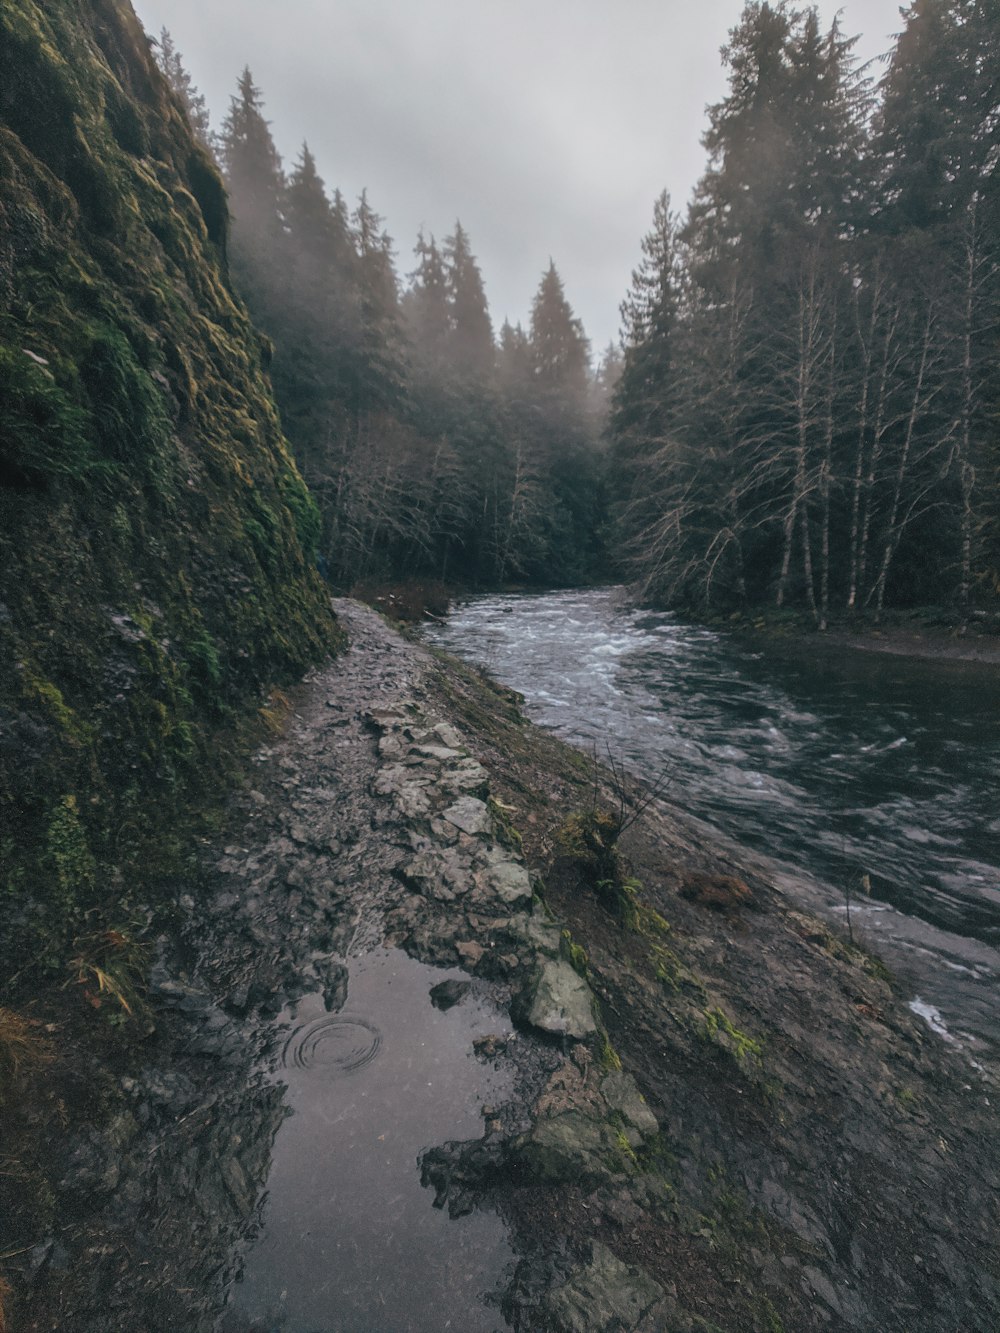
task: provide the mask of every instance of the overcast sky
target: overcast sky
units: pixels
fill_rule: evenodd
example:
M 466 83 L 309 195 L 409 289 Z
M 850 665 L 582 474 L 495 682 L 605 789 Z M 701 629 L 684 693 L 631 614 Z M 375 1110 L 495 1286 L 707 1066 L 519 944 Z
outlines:
M 263 94 L 275 141 L 288 165 L 306 138 L 329 187 L 338 186 L 352 202 L 364 186 L 394 237 L 401 276 L 412 269 L 412 245 L 420 225 L 441 239 L 460 217 L 481 265 L 494 322 L 527 320 L 532 296 L 551 255 L 596 350 L 618 335 L 618 310 L 658 193 L 666 187 L 680 210 L 704 167 L 705 106 L 725 94 L 719 49 L 743 8 L 740 0 L 342 0 L 135 0 L 138 16 L 154 36 L 166 24 L 217 125 L 225 114 L 239 71 L 248 63 Z M 900 27 L 899 0 L 822 0 L 818 7 L 826 24 L 840 8 L 844 33 L 863 34 L 856 50 L 865 61 L 886 52 Z

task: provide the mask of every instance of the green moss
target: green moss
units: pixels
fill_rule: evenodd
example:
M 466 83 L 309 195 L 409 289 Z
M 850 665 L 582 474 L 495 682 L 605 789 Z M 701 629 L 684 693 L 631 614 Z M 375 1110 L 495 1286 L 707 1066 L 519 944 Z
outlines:
M 614 1047 L 606 1030 L 599 1023 L 598 1028 L 600 1045 L 598 1051 L 598 1061 L 601 1068 L 607 1072 L 618 1071 L 622 1069 L 622 1061 Z
M 53 682 L 43 679 L 26 669 L 23 674 L 24 692 L 27 700 L 36 704 L 56 727 L 66 741 L 73 747 L 89 746 L 93 738 L 93 729 L 81 720 L 78 716 L 65 702 L 62 692 Z
M 623 1129 L 619 1127 L 616 1129 L 615 1136 L 616 1147 L 621 1158 L 628 1164 L 633 1166 L 638 1164 L 638 1158 Z
M 773 1304 L 767 1296 L 762 1295 L 757 1298 L 760 1314 L 760 1323 L 763 1333 L 786 1333 L 784 1324 L 777 1312 Z
M 762 1044 L 738 1029 L 720 1008 L 710 1008 L 705 1012 L 701 1033 L 703 1039 L 716 1045 L 730 1054 L 739 1062 L 747 1062 L 760 1063 L 762 1059 Z
M 51 477 L 82 481 L 99 467 L 87 414 L 54 379 L 52 373 L 32 360 L 25 349 L 0 345 L 0 480 L 40 485 Z
M 62 897 L 68 901 L 92 889 L 96 873 L 96 865 L 80 820 L 76 795 L 64 795 L 56 804 L 49 823 L 46 845 L 46 857 Z
M 563 929 L 560 938 L 560 953 L 564 960 L 568 962 L 581 977 L 587 979 L 589 968 L 589 957 L 585 949 L 580 945 L 574 942 L 571 933 L 568 929 Z
M 521 835 L 510 820 L 510 808 L 504 805 L 493 797 L 487 796 L 487 805 L 491 818 L 495 837 L 506 848 L 519 854 L 523 851 L 523 844 Z
M 201 628 L 189 638 L 184 651 L 185 659 L 192 674 L 199 683 L 214 690 L 220 685 L 222 678 L 222 669 L 218 650 L 214 641 L 206 629 Z
M 652 937 L 664 937 L 671 932 L 670 923 L 659 913 L 654 909 L 643 903 L 636 903 L 636 929 L 642 934 Z M 638 881 L 635 882 L 638 890 Z
M 279 493 L 293 516 L 297 537 L 306 559 L 312 564 L 316 559 L 322 527 L 322 520 L 318 506 L 297 471 L 290 468 L 282 471 L 279 478 Z
M 70 900 L 110 909 L 128 892 L 154 892 L 204 797 L 202 779 L 223 767 L 224 752 L 246 725 L 271 686 L 292 680 L 339 644 L 326 593 L 311 567 L 319 521 L 283 438 L 261 363 L 261 344 L 231 291 L 224 267 L 226 212 L 221 182 L 152 66 L 148 44 L 128 6 L 43 5 L 35 0 L 8 0 L 0 8 L 0 603 L 0 659 L 25 668 L 0 674 L 0 708 L 18 721 L 0 757 L 0 822 L 6 831 L 4 877 L 8 927 L 0 936 L 0 976 L 21 973 L 25 958 L 65 934 L 60 916 Z

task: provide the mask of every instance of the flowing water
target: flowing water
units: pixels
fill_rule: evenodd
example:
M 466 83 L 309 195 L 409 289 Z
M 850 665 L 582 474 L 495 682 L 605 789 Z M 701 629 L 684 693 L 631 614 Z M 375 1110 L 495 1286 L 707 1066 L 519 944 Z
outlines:
M 1000 1040 L 1000 805 L 1000 671 L 993 665 L 872 654 L 810 640 L 753 651 L 733 636 L 682 623 L 669 614 L 630 610 L 617 589 L 480 597 L 459 606 L 444 624 L 427 630 L 427 639 L 469 660 L 485 664 L 497 678 L 523 693 L 532 719 L 604 757 L 606 745 L 641 777 L 666 781 L 666 799 L 765 859 L 773 881 L 819 910 L 845 917 L 849 889 L 852 927 L 892 965 L 912 990 L 914 1008 L 944 1036 L 993 1045 Z

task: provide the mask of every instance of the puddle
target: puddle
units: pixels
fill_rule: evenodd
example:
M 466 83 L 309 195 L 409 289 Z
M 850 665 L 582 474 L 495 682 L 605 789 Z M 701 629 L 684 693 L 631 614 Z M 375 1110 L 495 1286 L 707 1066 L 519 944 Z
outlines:
M 230 1309 L 267 1333 L 433 1333 L 437 1330 L 486 1333 L 509 1327 L 485 1297 L 503 1287 L 514 1257 L 499 1217 L 480 1211 L 454 1221 L 433 1206 L 433 1192 L 420 1186 L 419 1153 L 450 1139 L 479 1138 L 483 1128 L 482 1107 L 511 1095 L 511 1078 L 473 1056 L 474 1037 L 511 1030 L 508 1015 L 473 990 L 445 1010 L 432 1004 L 430 989 L 461 972 L 422 965 L 397 950 L 382 950 L 350 962 L 347 1000 L 339 1014 L 327 1014 L 321 995 L 306 997 L 282 1015 L 289 1028 L 276 1077 L 287 1084 L 286 1103 L 291 1112 L 276 1135 L 262 1233 L 247 1255 L 243 1277 L 230 1294 Z

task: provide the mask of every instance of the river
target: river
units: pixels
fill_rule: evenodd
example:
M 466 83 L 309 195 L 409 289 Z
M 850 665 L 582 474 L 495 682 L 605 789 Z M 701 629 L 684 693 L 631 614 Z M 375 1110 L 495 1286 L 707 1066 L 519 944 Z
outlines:
M 719 838 L 752 853 L 779 888 L 846 927 L 848 890 L 852 930 L 893 968 L 908 990 L 912 1006 L 944 1037 L 973 1049 L 1000 1046 L 1000 805 L 1000 672 L 992 665 L 869 653 L 815 639 L 769 642 L 765 653 L 738 637 L 630 607 L 619 588 L 528 595 L 489 595 L 460 603 L 444 623 L 427 629 L 426 639 L 488 670 L 524 695 L 531 719 L 603 758 L 607 747 L 642 778 L 663 780 L 666 800 L 714 829 Z

